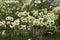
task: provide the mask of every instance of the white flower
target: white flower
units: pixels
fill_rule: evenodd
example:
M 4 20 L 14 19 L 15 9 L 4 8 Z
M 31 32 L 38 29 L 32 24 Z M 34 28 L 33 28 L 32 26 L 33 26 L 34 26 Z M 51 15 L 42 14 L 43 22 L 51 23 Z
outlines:
M 47 19 L 48 18 L 47 15 L 43 15 L 43 18 Z
M 14 26 L 13 25 L 9 25 L 10 28 L 14 28 Z
M 44 3 L 46 0 L 43 0 Z
M 48 22 L 44 22 L 44 24 L 42 25 L 48 26 Z
M 25 25 L 21 25 L 22 28 L 25 28 L 27 26 Z
M 55 24 L 54 20 L 49 19 L 48 21 L 47 19 L 48 24 L 53 25 Z
M 29 24 L 30 22 L 32 24 L 35 19 L 33 16 L 28 15 L 27 19 Z
M 31 38 L 27 39 L 30 40 L 31 40 Z
M 4 23 L 0 21 L 0 26 L 6 25 Z
M 32 16 L 28 15 L 28 17 L 27 18 L 31 20 L 32 19 L 36 19 Z
M 58 13 L 60 10 L 60 6 L 59 6 L 57 7 L 56 7 L 52 10 L 54 13 Z
M 1 7 L 5 9 L 6 9 L 6 6 Z
M 41 23 L 44 19 L 43 18 L 39 18 L 39 19 Z
M 40 11 L 39 16 L 43 16 L 43 12 L 41 12 Z
M 23 13 L 27 15 L 31 14 L 29 13 L 31 12 L 24 11 Z
M 8 25 L 11 27 L 9 28 L 14 28 L 14 27 L 19 25 L 20 24 L 20 20 L 18 19 L 17 19 L 13 22 L 10 23 L 13 25 Z
M 44 10 L 44 13 L 47 14 L 47 10 Z
M 2 24 L 4 23 L 0 22 L 0 26 L 2 26 Z
M 23 12 L 20 12 L 16 15 L 19 17 L 21 17 L 21 13 Z
M 30 14 L 28 13 L 30 12 L 25 11 L 24 12 L 20 12 L 16 15 L 19 17 L 24 17 Z
M 31 30 L 32 25 L 28 25 L 27 28 L 28 26 L 28 30 Z
M 55 20 L 58 19 L 59 15 L 57 15 L 59 14 L 55 15 Z
M 8 17 L 7 15 L 6 20 L 13 21 L 13 17 L 9 16 Z
M 7 30 L 3 30 L 2 33 L 2 35 L 4 35 L 6 31 Z
M 8 25 L 11 24 L 10 20 L 9 22 L 8 20 L 6 24 Z
M 27 23 L 27 18 L 22 17 L 21 19 L 22 23 Z
M 31 0 L 23 0 L 23 4 L 26 5 L 31 5 L 29 4 L 33 1 Z
M 5 21 L 1 21 L 5 24 L 7 22 Z
M 36 17 L 38 16 L 38 10 L 33 10 L 32 13 L 33 16 Z
M 13 23 L 13 25 L 19 25 L 20 24 L 20 20 L 18 19 L 16 19 Z
M 40 25 L 40 21 L 37 19 L 33 21 L 33 25 L 35 25 L 39 26 Z
M 21 25 L 21 28 L 19 28 L 25 30 L 26 29 L 26 25 Z
M 41 3 L 41 1 L 39 0 L 35 0 L 35 3 Z
M 53 13 L 48 13 L 47 15 L 47 19 L 56 20 L 58 17 L 58 15 Z

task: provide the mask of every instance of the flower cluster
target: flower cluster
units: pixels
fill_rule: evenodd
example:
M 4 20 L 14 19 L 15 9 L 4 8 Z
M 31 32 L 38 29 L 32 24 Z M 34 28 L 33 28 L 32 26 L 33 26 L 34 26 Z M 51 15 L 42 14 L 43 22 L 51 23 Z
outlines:
M 33 10 L 32 13 L 26 11 L 20 12 L 15 13 L 17 14 L 13 14 L 19 17 L 17 19 L 13 19 L 16 18 L 11 16 L 6 16 L 5 20 L 7 20 L 3 23 L 4 22 L 0 22 L 0 26 L 5 25 L 3 24 L 9 25 L 10 29 L 11 28 L 19 27 L 19 29 L 23 29 L 24 30 L 25 28 L 25 31 L 27 27 L 29 31 L 31 27 L 35 26 L 39 27 L 40 26 L 44 27 L 43 26 L 49 27 L 54 25 L 55 24 L 56 16 L 53 12 L 47 12 L 47 10 L 46 10 L 43 12 L 38 12 L 38 10 Z M 32 14 L 32 15 L 31 16 L 31 14 Z M 5 24 L 5 22 L 6 22 L 6 23 Z
M 54 13 L 57 13 L 58 11 L 60 11 L 60 9 L 58 9 L 60 7 L 54 8 L 53 10 L 48 10 L 48 8 L 43 8 L 42 6 L 41 9 L 34 9 L 34 8 L 31 10 L 25 5 L 27 3 L 24 1 L 25 4 L 24 5 L 27 7 L 26 10 L 23 9 L 23 10 L 21 10 L 22 9 L 23 5 L 20 5 L 19 3 L 8 3 L 8 4 L 7 3 L 3 3 L 2 7 L 0 7 L 0 14 L 1 16 L 0 16 L 0 26 L 2 27 L 3 26 L 3 27 L 10 27 L 10 28 L 15 29 L 15 28 L 18 28 L 19 30 L 30 30 L 33 29 L 34 27 L 52 27 L 52 26 L 55 26 L 55 21 L 58 18 L 58 15 Z M 40 1 L 39 0 L 38 1 L 37 0 L 35 0 L 36 3 L 40 3 Z M 37 4 L 35 5 L 32 3 L 32 5 L 34 5 L 33 7 L 35 6 L 36 7 L 36 5 L 39 5 L 39 4 Z M 42 1 L 45 2 L 46 0 Z M 30 10 L 27 10 L 27 8 Z M 32 0 L 29 1 L 31 2 Z M 30 3 L 29 3 L 31 5 Z M 36 1 L 37 1 L 37 2 Z M 27 4 L 28 4 L 28 3 Z M 38 6 L 37 7 L 38 7 Z M 40 6 L 39 6 L 40 7 Z

